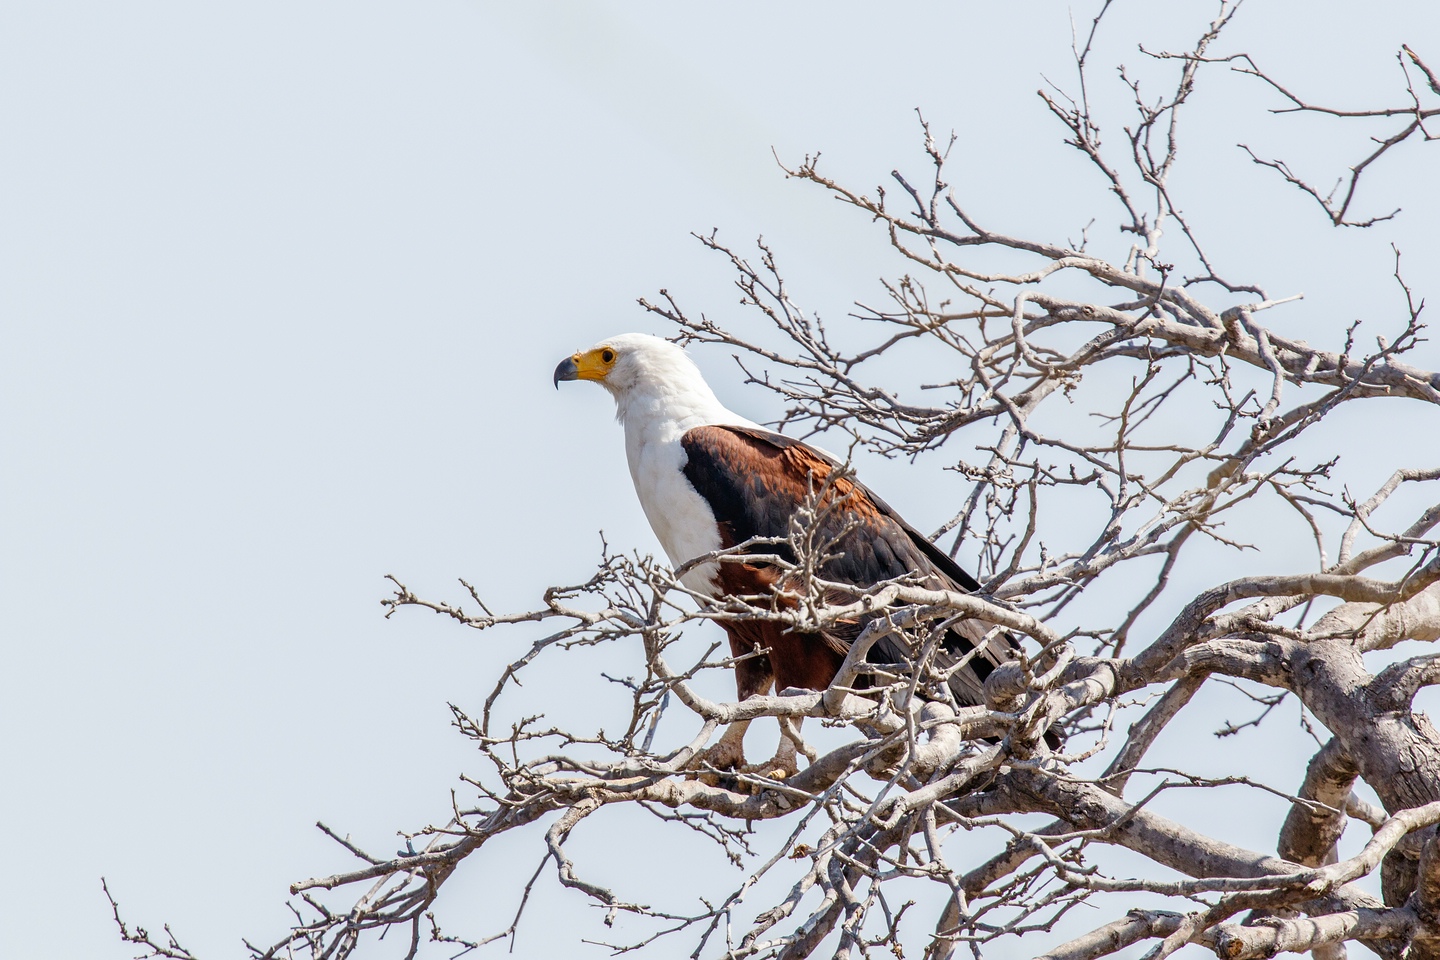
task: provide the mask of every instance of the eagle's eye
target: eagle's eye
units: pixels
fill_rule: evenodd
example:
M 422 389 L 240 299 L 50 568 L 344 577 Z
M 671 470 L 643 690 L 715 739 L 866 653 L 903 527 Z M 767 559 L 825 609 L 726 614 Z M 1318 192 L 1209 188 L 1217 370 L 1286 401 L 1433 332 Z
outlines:
M 615 353 L 613 350 L 606 348 L 601 353 L 601 358 L 604 363 L 609 364 L 615 362 Z

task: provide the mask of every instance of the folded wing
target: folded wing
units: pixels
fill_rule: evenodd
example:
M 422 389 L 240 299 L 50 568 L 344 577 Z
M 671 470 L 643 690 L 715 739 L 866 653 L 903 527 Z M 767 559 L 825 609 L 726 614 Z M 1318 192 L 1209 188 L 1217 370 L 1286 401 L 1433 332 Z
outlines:
M 687 456 L 684 475 L 713 509 L 724 546 L 734 546 L 755 537 L 788 537 L 792 519 L 813 491 L 826 493 L 817 529 L 822 541 L 833 540 L 833 556 L 819 570 L 824 579 L 863 588 L 907 575 L 932 588 L 969 592 L 978 589 L 979 583 L 863 485 L 837 472 L 840 466 L 833 459 L 798 440 L 752 427 L 711 425 L 691 428 L 681 440 Z M 997 631 L 979 653 L 949 679 L 951 690 L 959 704 L 984 704 L 983 682 L 994 667 L 1014 657 L 1015 643 L 1008 635 Z M 990 626 L 977 621 L 963 621 L 949 628 L 935 665 L 942 669 L 957 662 L 983 641 Z M 874 663 L 904 663 L 914 657 L 893 635 L 877 642 L 867 657 Z M 818 648 L 851 640 L 864 625 L 857 623 L 848 636 L 816 638 L 814 657 L 829 663 L 829 677 L 834 678 L 834 652 Z M 751 592 L 779 578 L 754 566 L 751 580 L 742 585 Z M 794 559 L 786 544 L 757 548 Z M 724 588 L 738 593 L 743 587 L 730 575 L 721 578 Z

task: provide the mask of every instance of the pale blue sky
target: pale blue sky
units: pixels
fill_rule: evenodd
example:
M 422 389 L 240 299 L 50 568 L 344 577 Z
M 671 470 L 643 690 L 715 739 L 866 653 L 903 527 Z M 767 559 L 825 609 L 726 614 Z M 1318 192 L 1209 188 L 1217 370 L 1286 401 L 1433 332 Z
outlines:
M 386 572 L 433 596 L 450 596 L 463 575 L 503 609 L 530 605 L 544 584 L 586 577 L 602 529 L 619 548 L 656 549 L 633 495 L 607 397 L 583 384 L 555 393 L 549 375 L 558 358 L 611 332 L 665 332 L 633 303 L 665 286 L 698 312 L 744 327 L 724 265 L 687 235 L 717 227 L 737 245 L 763 232 L 789 267 L 798 301 L 837 319 L 893 265 L 881 235 L 816 190 L 783 179 L 770 151 L 790 162 L 818 149 L 832 173 L 867 190 L 896 167 L 923 169 L 913 109 L 962 134 L 953 174 L 984 217 L 1013 231 L 1072 237 L 1094 216 L 1096 241 L 1113 248 L 1115 212 L 1034 95 L 1043 74 L 1068 84 L 1069 8 L 1059 3 L 616 4 L 448 2 L 9 2 L 0 13 L 0 404 L 0 594 L 5 612 L 1 820 L 8 865 L 0 882 L 0 956 L 123 958 L 99 888 L 104 873 L 134 924 L 170 923 L 190 948 L 219 958 L 283 932 L 287 884 L 346 864 L 312 825 L 318 818 L 386 852 L 396 830 L 446 816 L 449 790 L 475 755 L 449 727 L 446 701 L 473 705 L 526 642 L 522 633 L 479 637 L 418 612 L 381 620 Z M 1359 315 L 1394 323 L 1387 242 L 1399 243 L 1417 293 L 1439 298 L 1440 148 L 1406 145 L 1365 186 L 1364 207 L 1406 213 L 1368 234 L 1336 234 L 1305 201 L 1239 155 L 1236 140 L 1289 157 L 1315 147 L 1317 180 L 1359 157 L 1359 134 L 1304 120 L 1275 121 L 1255 83 L 1221 76 L 1198 97 L 1177 185 L 1228 271 L 1308 299 L 1270 322 L 1323 339 Z M 1315 98 L 1349 106 L 1401 99 L 1393 53 L 1403 41 L 1440 64 L 1440 11 L 1432 2 L 1353 4 L 1250 1 L 1226 48 L 1250 50 Z M 499 843 L 453 883 L 443 921 L 457 933 L 485 934 L 509 923 L 508 872 L 534 869 L 539 835 Z M 1179 46 L 1213 13 L 1211 2 L 1132 3 L 1115 8 L 1129 23 L 1100 45 L 1106 64 L 1134 45 Z M 926 530 L 948 517 L 955 475 L 901 464 L 864 462 L 870 483 Z M 601 930 L 596 913 L 546 879 L 531 923 L 514 955 L 541 958 Z M 778 412 L 770 396 L 747 390 L 721 351 L 697 357 L 729 404 L 762 421 Z M 1388 472 L 1394 436 L 1371 424 L 1342 438 L 1345 451 Z M 577 657 L 575 674 L 554 678 L 561 694 L 583 689 L 595 667 Z M 644 867 L 615 861 L 600 872 L 619 884 Z M 1123 96 L 1109 71 L 1098 72 L 1112 104 Z M 1434 369 L 1440 356 L 1429 343 L 1413 359 Z

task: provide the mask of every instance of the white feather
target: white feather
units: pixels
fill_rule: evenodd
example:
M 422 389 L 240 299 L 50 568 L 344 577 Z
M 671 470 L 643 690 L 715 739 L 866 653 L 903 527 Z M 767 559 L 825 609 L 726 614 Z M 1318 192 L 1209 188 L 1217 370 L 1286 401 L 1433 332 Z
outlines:
M 628 464 L 640 503 L 671 564 L 676 567 L 721 547 L 716 517 L 708 502 L 697 491 L 682 472 L 688 460 L 680 440 L 690 428 L 708 425 L 733 425 L 764 429 L 724 407 L 704 380 L 698 368 L 679 346 L 657 337 L 630 333 L 601 341 L 594 349 L 609 347 L 616 352 L 615 365 L 600 383 L 616 398 L 617 418 L 624 426 Z M 718 590 L 716 563 L 706 563 L 685 575 L 681 581 L 690 589 L 714 595 Z

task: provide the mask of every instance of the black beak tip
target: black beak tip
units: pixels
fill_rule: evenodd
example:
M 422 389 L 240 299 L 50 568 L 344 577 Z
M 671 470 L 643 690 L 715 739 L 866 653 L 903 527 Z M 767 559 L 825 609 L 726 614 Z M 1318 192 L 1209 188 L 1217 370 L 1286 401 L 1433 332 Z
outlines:
M 559 363 L 555 369 L 553 380 L 556 390 L 562 380 L 569 381 L 577 379 L 578 373 L 578 368 L 573 357 L 569 357 Z

